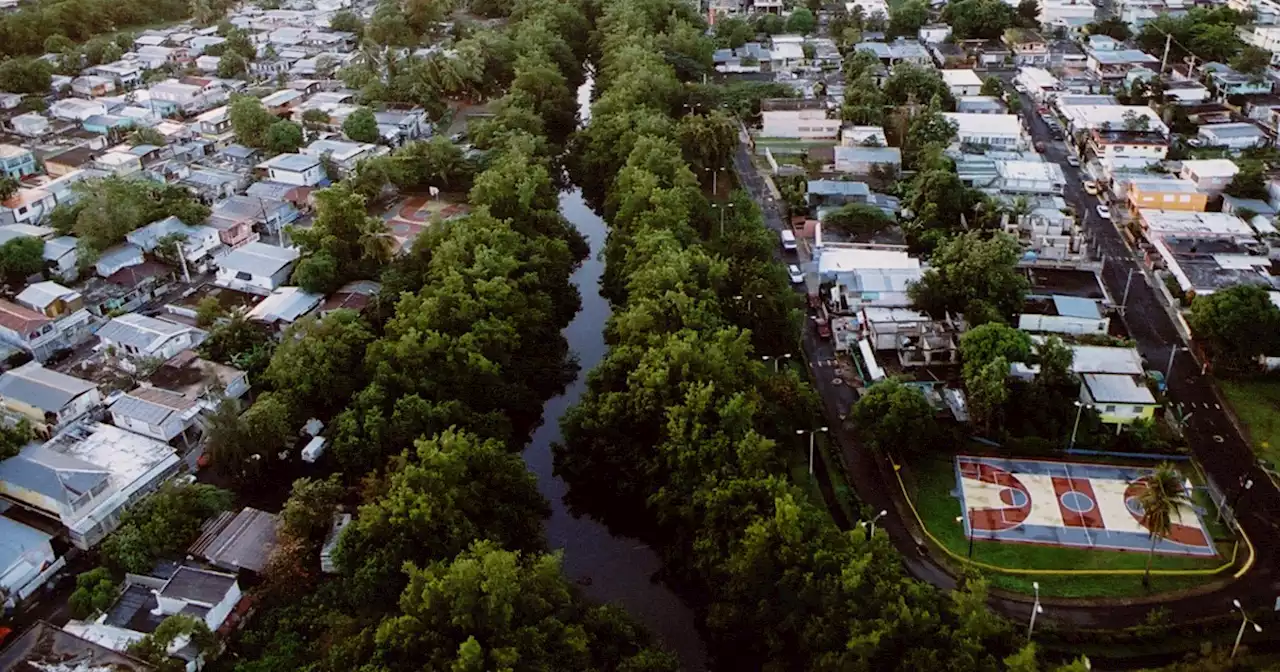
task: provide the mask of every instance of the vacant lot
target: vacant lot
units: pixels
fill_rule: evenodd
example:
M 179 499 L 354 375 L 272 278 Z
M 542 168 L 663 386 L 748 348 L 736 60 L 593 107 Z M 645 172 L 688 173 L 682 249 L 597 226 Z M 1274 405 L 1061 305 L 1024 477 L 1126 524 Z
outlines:
M 1239 419 L 1248 430 L 1256 454 L 1268 462 L 1272 471 L 1280 466 L 1280 380 L 1220 381 L 1221 389 Z

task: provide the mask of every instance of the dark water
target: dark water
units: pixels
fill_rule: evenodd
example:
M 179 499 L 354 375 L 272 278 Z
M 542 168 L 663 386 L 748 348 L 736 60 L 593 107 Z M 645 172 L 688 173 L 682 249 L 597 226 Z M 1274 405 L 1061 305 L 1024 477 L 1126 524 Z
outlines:
M 591 579 L 582 589 L 593 600 L 618 604 L 658 637 L 664 646 L 678 655 L 685 670 L 704 670 L 706 651 L 695 626 L 694 614 L 672 591 L 650 579 L 661 565 L 655 551 L 635 539 L 614 536 L 601 524 L 587 517 L 574 518 L 561 501 L 568 486 L 553 474 L 551 445 L 561 439 L 559 420 L 568 408 L 579 400 L 586 388 L 585 374 L 600 362 L 606 351 L 602 332 L 611 313 L 609 304 L 597 293 L 604 263 L 599 258 L 606 236 L 606 224 L 584 203 L 581 192 L 575 189 L 561 196 L 561 212 L 589 241 L 591 254 L 572 277 L 582 296 L 582 308 L 563 332 L 571 349 L 579 358 L 581 373 L 562 395 L 545 403 L 543 421 L 523 455 L 529 469 L 537 476 L 539 491 L 551 502 L 552 514 L 546 525 L 548 547 L 563 550 L 565 572 L 572 580 Z M 587 82 L 578 92 L 585 124 L 591 82 Z

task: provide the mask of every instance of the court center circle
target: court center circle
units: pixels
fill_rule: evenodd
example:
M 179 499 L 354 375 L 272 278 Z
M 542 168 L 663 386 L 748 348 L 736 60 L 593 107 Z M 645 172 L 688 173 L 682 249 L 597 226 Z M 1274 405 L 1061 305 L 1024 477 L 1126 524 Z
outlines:
M 1133 516 L 1141 517 L 1145 514 L 1145 510 L 1141 502 L 1138 497 L 1130 497 L 1125 500 L 1125 506 Z
M 1095 504 L 1092 498 L 1082 492 L 1076 491 L 1068 491 L 1060 496 L 1061 505 L 1067 510 L 1076 513 L 1087 513 L 1091 511 L 1095 508 Z
M 1028 501 L 1027 493 L 1015 488 L 1006 488 L 1000 491 L 1000 499 L 1006 505 L 1019 508 L 1025 506 Z

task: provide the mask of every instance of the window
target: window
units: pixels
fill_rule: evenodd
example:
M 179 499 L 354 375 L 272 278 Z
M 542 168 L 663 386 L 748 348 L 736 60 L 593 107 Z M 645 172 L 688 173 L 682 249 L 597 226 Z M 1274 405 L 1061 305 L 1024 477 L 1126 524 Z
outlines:
M 1175 196 L 1171 194 L 1164 194 L 1163 197 L 1163 201 L 1167 203 L 1170 202 L 1174 202 L 1175 200 Z
M 1179 201 L 1182 203 L 1190 203 L 1192 198 L 1188 195 L 1181 195 Z
M 1114 405 L 1106 405 L 1104 411 L 1107 413 L 1114 413 L 1116 410 L 1116 406 Z
M 248 281 L 252 280 L 253 275 L 247 272 L 241 271 L 236 273 L 235 277 L 239 280 Z
M 18 214 L 21 215 L 25 214 L 29 211 L 27 206 L 21 206 L 18 210 Z

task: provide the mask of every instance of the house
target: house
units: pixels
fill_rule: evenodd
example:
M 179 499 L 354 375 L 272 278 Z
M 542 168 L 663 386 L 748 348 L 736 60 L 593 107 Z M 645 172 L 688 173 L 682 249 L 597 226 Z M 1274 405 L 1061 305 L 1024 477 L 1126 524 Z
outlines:
M 50 274 L 65 281 L 73 281 L 78 275 L 78 257 L 77 252 L 78 240 L 70 236 L 61 236 L 45 241 L 43 257 L 49 265 Z
M 120 86 L 125 89 L 132 89 L 142 81 L 142 68 L 136 63 L 129 61 L 121 60 L 110 63 L 98 65 L 88 69 L 86 73 L 105 77 L 120 82 Z
M 196 423 L 200 410 L 196 402 L 179 394 L 152 387 L 140 387 L 115 399 L 109 407 L 113 424 L 139 434 L 168 443 L 181 436 L 189 443 L 188 432 Z
M 198 115 L 193 122 L 196 132 L 206 139 L 213 141 L 215 149 L 221 149 L 233 143 L 235 138 L 229 115 L 229 107 L 224 105 Z
M 18 600 L 24 600 L 42 585 L 53 572 L 47 571 L 57 563 L 61 566 L 65 561 L 59 563 L 51 544 L 52 535 L 7 517 L 0 516 L 0 594 L 11 596 Z
M 840 119 L 828 118 L 825 104 L 821 101 L 806 99 L 766 99 L 761 102 L 762 129 L 761 136 L 773 138 L 812 139 L 838 139 L 842 123 Z
M 9 199 L 0 203 L 0 225 L 29 224 L 37 224 L 45 219 L 57 205 L 56 198 L 50 193 L 41 189 L 19 188 Z
M 146 383 L 157 388 L 174 392 L 195 400 L 207 408 L 214 408 L 222 398 L 234 399 L 242 397 L 249 389 L 250 385 L 246 373 L 230 366 L 200 358 L 194 350 L 184 350 L 163 363 L 146 379 Z
M 843 127 L 840 135 L 841 145 L 847 147 L 869 146 L 884 147 L 888 145 L 887 138 L 883 128 L 878 126 L 858 126 L 850 124 Z
M 116 88 L 114 80 L 104 77 L 93 75 L 86 75 L 72 79 L 71 89 L 73 93 L 80 96 L 92 98 L 106 96 L 114 92 Z
M 956 113 L 1001 115 L 1009 113 L 1009 109 L 1000 97 L 994 96 L 964 96 L 956 99 Z
M 833 148 L 835 161 L 834 166 L 837 172 L 856 175 L 869 175 L 877 171 L 889 176 L 897 174 L 901 167 L 901 152 L 899 148 L 893 147 L 855 147 L 837 146 Z
M 1080 402 L 1096 410 L 1102 423 L 1121 425 L 1130 424 L 1137 420 L 1150 420 L 1159 406 L 1154 396 L 1147 386 L 1133 376 L 1104 374 L 1085 374 L 1082 378 L 1079 398 Z
M 105 104 L 99 101 L 92 101 L 74 98 L 66 98 L 54 101 L 48 108 L 49 114 L 54 118 L 68 121 L 81 122 L 95 115 L 108 115 L 108 110 Z
M 186 115 L 195 114 L 222 104 L 227 99 L 227 92 L 221 85 L 209 80 L 194 80 L 201 83 L 186 83 L 173 78 L 153 85 L 149 90 L 153 106 L 166 115 L 176 112 Z
M 1048 30 L 1063 30 L 1069 33 L 1076 34 L 1080 33 L 1084 27 L 1094 21 L 1096 6 L 1087 0 L 1041 0 L 1039 5 L 1040 9 L 1038 19 L 1041 26 Z
M 996 149 L 1026 150 L 1029 146 L 1028 140 L 1017 115 L 1008 114 L 1004 115 L 944 113 L 944 117 L 956 125 L 956 140 L 961 144 L 990 147 Z
M 60 347 L 73 347 L 91 336 L 91 316 L 84 306 L 84 301 L 81 293 L 51 281 L 32 283 L 14 298 L 17 303 L 54 320 L 54 330 L 57 335 L 55 346 Z
M 1028 297 L 1026 308 L 1018 319 L 1018 329 L 1028 332 L 1058 333 L 1071 335 L 1092 334 L 1107 334 L 1110 324 L 1110 318 L 1104 316 L 1097 300 L 1080 297 L 1053 294 L 1047 297 Z
M 734 49 L 719 49 L 714 52 L 712 58 L 716 71 L 723 73 L 757 73 L 767 69 L 771 69 L 772 54 L 766 46 L 756 42 L 748 42 Z
M 982 80 L 972 69 L 946 69 L 938 71 L 953 97 L 970 96 L 980 95 L 983 84 Z
M 240 216 L 234 213 L 219 209 L 215 205 L 215 209 L 205 224 L 218 231 L 221 243 L 229 248 L 235 249 L 259 240 L 261 236 L 254 230 L 252 217 Z
M 348 283 L 327 297 L 320 307 L 320 315 L 324 316 L 337 310 L 344 309 L 362 312 L 381 291 L 382 286 L 378 282 L 366 280 L 357 280 Z
M 50 122 L 46 117 L 36 112 L 31 112 L 16 116 L 9 120 L 9 125 L 15 134 L 26 137 L 36 138 L 44 136 L 50 132 Z
M 847 245 L 827 243 L 818 248 L 817 271 L 823 282 L 834 282 L 831 305 L 834 312 L 842 314 L 855 314 L 866 306 L 905 308 L 909 306 L 908 287 L 922 278 L 923 270 L 920 260 L 909 255 L 904 247 Z M 837 343 L 837 348 L 849 346 Z
M 1191 180 L 1154 175 L 1149 177 L 1143 176 L 1127 180 L 1126 201 L 1133 212 L 1143 209 L 1153 209 L 1171 211 L 1181 211 L 1204 212 L 1207 208 L 1209 194 L 1199 190 Z
M 29 149 L 8 144 L 0 144 L 0 174 L 14 179 L 18 179 L 37 172 L 37 166 L 34 155 Z
M 1086 62 L 1088 70 L 1104 81 L 1110 81 L 1123 80 L 1130 70 L 1139 67 L 1158 68 L 1161 60 L 1137 49 L 1093 49 L 1087 51 L 1087 57 Z
M 868 340 L 874 350 L 887 350 L 896 352 L 899 365 L 905 368 L 954 364 L 959 361 L 958 338 L 961 329 L 949 318 L 935 320 L 924 314 L 911 309 L 864 306 L 858 311 L 859 317 L 860 336 Z
M 214 214 L 231 220 L 240 221 L 248 220 L 265 232 L 270 233 L 277 233 L 286 225 L 296 220 L 301 214 L 290 202 L 262 197 L 244 196 L 232 196 L 214 206 Z
M 836 207 L 853 203 L 866 203 L 871 195 L 870 189 L 867 184 L 861 182 L 826 180 L 812 180 L 807 183 L 807 198 L 810 208 L 817 208 L 823 206 L 831 206 Z
M 0 298 L 0 342 L 17 347 L 31 354 L 36 360 L 43 361 L 62 348 L 60 334 L 55 327 L 52 319 L 40 313 Z
M 308 187 L 320 185 L 328 181 L 319 157 L 300 154 L 291 154 L 287 153 L 278 155 L 269 160 L 259 164 L 257 168 L 266 171 L 270 180 L 296 186 Z
M 1204 146 L 1215 147 L 1225 147 L 1230 150 L 1235 151 L 1252 148 L 1264 147 L 1270 144 L 1270 139 L 1264 131 L 1254 124 L 1243 122 L 1234 123 L 1206 124 L 1199 127 L 1197 136 Z
M 221 61 L 221 56 L 200 55 L 195 60 L 195 66 L 200 72 L 207 73 L 216 73 L 219 68 Z
M 1047 67 L 1050 63 L 1050 53 L 1048 43 L 1038 32 L 1024 28 L 1008 28 L 1002 35 L 1002 42 L 1011 50 L 1014 63 L 1017 66 Z
M 130 243 L 126 243 L 111 247 L 101 253 L 94 265 L 97 275 L 104 278 L 108 277 L 124 269 L 141 264 L 145 261 L 143 249 Z
M 65 631 L 41 619 L 21 634 L 8 642 L 6 648 L 0 651 L 0 670 L 25 672 L 29 671 L 102 672 L 155 672 L 153 666 L 129 655 L 115 651 Z M 75 666 L 69 666 L 68 661 L 75 661 Z
M 87 146 L 79 146 L 45 158 L 44 163 L 46 171 L 50 176 L 57 177 L 68 175 L 91 166 L 98 153 L 97 151 Z
M 248 319 L 276 326 L 283 329 L 317 308 L 324 297 L 323 295 L 308 293 L 297 287 L 287 286 L 274 289 L 269 296 L 254 307 L 247 315 Z
M 1238 37 L 1247 45 L 1262 49 L 1272 54 L 1270 63 L 1273 67 L 1280 64 L 1280 25 L 1248 25 L 1236 27 L 1236 32 Z M 1274 5 L 1279 11 L 1280 5 Z M 1266 23 L 1260 20 L 1259 24 Z
M 1167 156 L 1169 145 L 1169 130 L 1156 112 L 1149 107 L 1140 105 L 1113 105 L 1084 104 L 1059 106 L 1059 110 L 1072 134 L 1087 133 L 1089 149 L 1110 169 L 1123 168 L 1143 169 L 1162 160 Z
M 935 44 L 945 42 L 952 33 L 952 29 L 948 24 L 942 23 L 928 24 L 921 26 L 918 31 L 917 38 L 919 42 L 927 44 Z
M 102 398 L 94 383 L 70 376 L 45 368 L 37 362 L 28 363 L 0 374 L 0 406 L 15 414 L 26 417 L 38 427 L 46 427 L 50 430 L 56 430 L 80 418 L 101 404 Z
M 1272 82 L 1265 76 L 1244 74 L 1235 70 L 1229 66 L 1221 63 L 1207 63 L 1201 68 L 1220 96 L 1234 96 L 1267 95 L 1272 92 Z
M 218 230 L 207 226 L 189 226 L 176 217 L 172 216 L 158 220 L 126 234 L 126 241 L 148 253 L 155 252 L 158 246 L 164 241 L 181 237 L 182 259 L 187 263 L 198 265 L 211 256 L 213 252 L 221 246 L 221 242 Z M 176 250 L 163 250 L 166 255 L 176 252 Z
M 419 108 L 413 108 L 409 110 L 386 110 L 379 112 L 375 112 L 375 119 L 377 123 L 380 137 L 393 147 L 424 137 L 431 132 L 431 125 L 426 119 L 423 111 Z
M 222 286 L 254 293 L 268 295 L 285 284 L 300 253 L 294 248 L 285 248 L 258 242 L 253 242 L 240 247 L 217 261 L 218 269 L 215 282 Z
M 125 176 L 141 172 L 143 168 L 141 158 L 133 153 L 121 151 L 110 151 L 95 158 L 92 165 L 94 169 L 120 176 Z
M 271 553 L 277 545 L 277 533 L 281 524 L 279 516 L 246 506 L 239 513 L 225 512 L 205 525 L 200 537 L 186 550 L 190 554 L 204 559 L 215 567 L 232 572 L 249 571 L 261 574 L 267 566 Z
M 304 97 L 303 92 L 292 89 L 287 88 L 279 90 L 260 99 L 262 106 L 270 113 L 277 116 L 284 116 L 290 114 L 296 104 L 300 102 Z
M 358 163 L 366 159 L 386 154 L 389 150 L 385 147 L 368 143 L 363 143 L 333 140 L 317 140 L 300 150 L 301 154 L 318 160 L 323 157 L 328 157 L 338 168 L 343 175 L 350 174 L 355 168 Z
M 243 595 L 234 575 L 184 565 L 176 568 L 164 567 L 159 576 L 127 574 L 121 595 L 107 611 L 92 621 L 71 620 L 63 628 L 68 632 L 116 651 L 127 652 L 130 646 L 156 630 L 170 616 L 181 614 L 191 616 L 203 622 L 210 632 L 216 632 L 228 622 Z M 179 668 L 194 672 L 204 666 L 200 652 L 184 638 L 179 638 L 170 644 L 166 652 Z
M 995 165 L 1000 191 L 1011 194 L 1023 194 L 1062 195 L 1067 181 L 1060 164 L 1047 162 L 1011 160 L 996 160 Z
M 134 313 L 130 313 L 113 318 L 100 329 L 97 334 L 104 346 L 114 349 L 121 357 L 168 360 L 184 350 L 194 348 L 204 341 L 208 334 L 201 329 L 159 318 Z
M 860 43 L 856 46 L 855 51 L 870 51 L 885 65 L 891 67 L 900 63 L 909 63 L 924 67 L 933 67 L 933 57 L 925 46 L 915 41 L 899 39 L 891 43 L 869 41 Z

